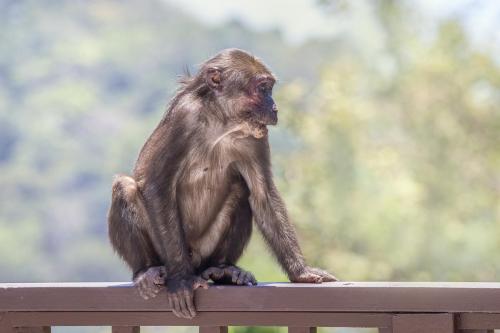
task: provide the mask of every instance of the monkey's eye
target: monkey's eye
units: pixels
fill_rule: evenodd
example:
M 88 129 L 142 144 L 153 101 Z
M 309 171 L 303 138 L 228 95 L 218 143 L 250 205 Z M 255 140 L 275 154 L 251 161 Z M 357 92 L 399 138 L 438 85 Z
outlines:
M 260 92 L 264 94 L 269 93 L 270 90 L 268 86 L 264 84 L 262 84 L 258 86 L 259 93 Z

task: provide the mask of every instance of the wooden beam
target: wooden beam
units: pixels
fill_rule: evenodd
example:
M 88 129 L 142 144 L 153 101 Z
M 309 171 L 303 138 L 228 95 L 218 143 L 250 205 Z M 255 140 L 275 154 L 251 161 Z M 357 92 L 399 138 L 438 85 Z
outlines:
M 134 326 L 230 326 L 281 326 L 314 327 L 390 327 L 393 315 L 380 313 L 330 313 L 326 312 L 312 313 L 268 312 L 202 312 L 192 319 L 184 319 L 176 317 L 170 312 L 146 312 L 142 311 L 134 312 L 119 312 L 115 311 L 103 312 L 96 312 L 87 311 L 83 312 L 14 312 L 10 314 L 11 320 L 14 325 L 34 326 L 38 325 L 55 326 Z
M 195 290 L 195 303 L 199 312 L 257 312 L 261 311 L 302 312 L 393 312 L 458 313 L 462 312 L 473 313 L 500 313 L 500 283 L 360 283 L 335 282 L 319 284 L 292 284 L 288 283 L 264 284 L 256 286 L 212 286 L 206 290 Z M 171 311 L 166 298 L 163 294 L 151 300 L 143 300 L 129 283 L 86 283 L 74 284 L 0 284 L 0 311 Z
M 393 333 L 455 333 L 454 318 L 452 314 L 398 314 L 393 316 L 393 325 L 392 329 Z

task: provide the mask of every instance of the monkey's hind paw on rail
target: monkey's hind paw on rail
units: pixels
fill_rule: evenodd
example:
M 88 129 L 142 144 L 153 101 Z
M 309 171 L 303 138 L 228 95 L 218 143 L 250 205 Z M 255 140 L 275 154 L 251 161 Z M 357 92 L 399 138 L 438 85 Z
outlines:
M 135 277 L 133 281 L 134 285 L 137 289 L 141 297 L 147 300 L 147 299 L 156 297 L 159 292 L 163 289 L 165 284 L 166 270 L 164 266 L 155 266 L 149 268 L 145 271 L 138 273 Z
M 256 285 L 257 281 L 252 273 L 244 270 L 236 266 L 225 266 L 214 267 L 210 267 L 205 270 L 201 273 L 201 277 L 207 280 L 211 279 L 214 283 L 219 284 L 249 285 Z

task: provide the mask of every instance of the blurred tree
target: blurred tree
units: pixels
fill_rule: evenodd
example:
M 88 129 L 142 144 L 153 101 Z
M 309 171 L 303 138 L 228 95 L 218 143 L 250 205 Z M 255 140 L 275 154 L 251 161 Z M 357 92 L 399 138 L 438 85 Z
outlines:
M 177 76 L 185 66 L 193 65 L 224 47 L 243 47 L 265 59 L 278 75 L 277 99 L 280 106 L 280 127 L 271 129 L 274 170 L 310 263 L 327 268 L 345 280 L 495 280 L 500 271 L 500 224 L 500 69 L 495 55 L 472 44 L 457 19 L 421 24 L 425 16 L 411 2 L 387 0 L 367 1 L 321 1 L 332 14 L 332 23 L 345 28 L 341 34 L 329 40 L 310 40 L 294 47 L 285 43 L 278 31 L 253 32 L 237 21 L 216 27 L 207 27 L 162 1 L 0 1 L 0 254 L 0 281 L 79 281 L 129 279 L 129 273 L 108 246 L 105 220 L 112 174 L 130 170 L 141 144 L 160 119 Z M 242 265 L 255 272 L 259 280 L 286 281 L 257 235 L 242 260 Z M 256 328 L 233 328 L 250 333 Z

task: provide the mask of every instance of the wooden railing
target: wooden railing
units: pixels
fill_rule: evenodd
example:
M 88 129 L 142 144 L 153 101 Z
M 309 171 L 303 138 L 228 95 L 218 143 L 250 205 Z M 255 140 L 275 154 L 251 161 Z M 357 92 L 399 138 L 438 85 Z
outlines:
M 248 287 L 226 286 L 212 286 L 207 290 L 197 290 L 195 297 L 198 314 L 193 320 L 177 318 L 171 312 L 164 294 L 147 301 L 140 298 L 129 283 L 71 283 L 49 284 L 0 284 L 0 333 L 22 332 L 27 333 L 49 333 L 51 326 L 112 326 L 113 333 L 138 333 L 140 326 L 200 326 L 200 333 L 218 333 L 227 332 L 227 326 L 287 326 L 290 333 L 313 333 L 317 327 L 374 327 L 385 333 L 444 333 L 459 332 L 480 333 L 493 332 L 493 328 L 500 328 L 500 283 L 406 283 L 384 282 L 371 283 L 338 282 L 316 285 L 277 283 Z

